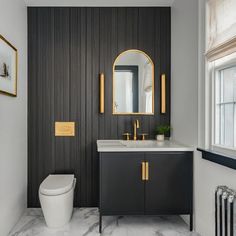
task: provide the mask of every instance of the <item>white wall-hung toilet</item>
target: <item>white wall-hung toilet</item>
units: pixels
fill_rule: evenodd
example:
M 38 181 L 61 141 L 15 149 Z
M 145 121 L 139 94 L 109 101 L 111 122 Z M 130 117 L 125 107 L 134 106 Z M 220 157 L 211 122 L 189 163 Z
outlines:
M 39 196 L 40 202 L 45 220 L 48 227 L 52 228 L 56 228 L 61 227 L 68 223 L 71 218 L 73 210 L 73 206 L 74 190 L 76 184 L 76 180 L 73 175 L 49 175 L 41 184 L 39 188 Z

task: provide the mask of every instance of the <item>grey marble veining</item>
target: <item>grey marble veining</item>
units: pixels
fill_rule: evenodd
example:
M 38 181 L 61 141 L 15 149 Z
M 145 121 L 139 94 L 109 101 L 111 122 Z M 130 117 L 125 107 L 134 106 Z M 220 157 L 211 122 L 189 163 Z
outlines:
M 10 236 L 99 236 L 98 227 L 98 208 L 75 208 L 71 222 L 67 225 L 58 229 L 50 229 L 46 226 L 41 209 L 28 209 L 9 235 Z M 188 227 L 180 217 L 176 216 L 145 217 L 132 216 L 118 217 L 106 216 L 108 217 L 103 217 L 103 236 L 201 236 L 196 233 L 189 232 Z

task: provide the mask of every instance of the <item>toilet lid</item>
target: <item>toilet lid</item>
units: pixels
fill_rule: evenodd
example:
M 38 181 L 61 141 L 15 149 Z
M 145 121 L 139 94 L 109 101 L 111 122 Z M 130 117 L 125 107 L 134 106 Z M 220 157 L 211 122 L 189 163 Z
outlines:
M 73 187 L 74 175 L 50 175 L 41 183 L 40 188 L 40 193 L 44 194 L 45 195 L 59 195 L 67 192 Z

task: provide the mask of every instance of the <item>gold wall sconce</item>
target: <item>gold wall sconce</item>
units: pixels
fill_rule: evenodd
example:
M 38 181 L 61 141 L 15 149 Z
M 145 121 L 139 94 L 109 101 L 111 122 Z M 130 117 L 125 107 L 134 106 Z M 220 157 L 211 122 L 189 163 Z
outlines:
M 104 100 L 105 84 L 105 78 L 104 73 L 101 73 L 99 77 L 100 89 L 100 113 L 103 114 L 104 112 Z
M 163 74 L 161 76 L 161 114 L 165 114 L 166 112 L 166 76 L 167 75 Z

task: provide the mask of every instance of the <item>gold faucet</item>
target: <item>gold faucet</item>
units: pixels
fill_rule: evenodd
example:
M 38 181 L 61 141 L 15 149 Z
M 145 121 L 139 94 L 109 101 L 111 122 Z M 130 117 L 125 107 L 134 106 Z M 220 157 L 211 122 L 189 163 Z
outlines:
M 134 133 L 133 140 L 135 140 L 136 142 L 137 138 L 137 128 L 140 128 L 139 120 L 135 120 L 134 123 Z

